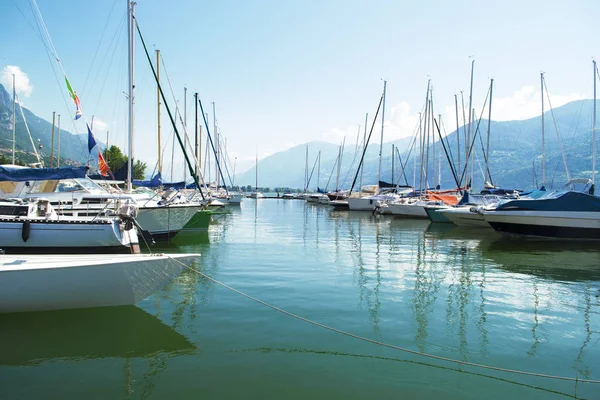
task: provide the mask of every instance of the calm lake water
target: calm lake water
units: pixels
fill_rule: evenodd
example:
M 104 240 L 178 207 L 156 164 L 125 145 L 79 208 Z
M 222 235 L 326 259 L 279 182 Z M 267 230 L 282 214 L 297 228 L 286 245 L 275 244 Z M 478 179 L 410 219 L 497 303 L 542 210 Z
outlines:
M 157 250 L 202 253 L 196 269 L 249 295 L 301 316 L 353 334 L 419 352 L 491 366 L 575 378 L 600 380 L 600 246 L 596 243 L 537 241 L 501 237 L 491 230 L 464 229 L 447 225 L 340 211 L 295 200 L 247 200 L 228 215 L 218 215 L 208 232 L 179 234 L 170 245 L 155 246 Z M 196 399 L 200 398 L 335 399 L 372 399 L 405 398 L 439 399 L 576 398 L 600 399 L 600 384 L 564 381 L 489 370 L 428 358 L 365 342 L 303 322 L 254 302 L 187 270 L 166 288 L 136 306 L 28 314 L 0 315 L 0 399 Z

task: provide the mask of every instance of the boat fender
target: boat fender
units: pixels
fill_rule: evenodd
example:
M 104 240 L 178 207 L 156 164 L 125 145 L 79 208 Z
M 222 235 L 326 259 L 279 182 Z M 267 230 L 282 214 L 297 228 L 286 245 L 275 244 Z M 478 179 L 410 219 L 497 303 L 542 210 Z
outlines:
M 22 239 L 25 243 L 29 239 L 30 233 L 30 228 L 31 222 L 29 221 L 24 221 L 22 227 Z

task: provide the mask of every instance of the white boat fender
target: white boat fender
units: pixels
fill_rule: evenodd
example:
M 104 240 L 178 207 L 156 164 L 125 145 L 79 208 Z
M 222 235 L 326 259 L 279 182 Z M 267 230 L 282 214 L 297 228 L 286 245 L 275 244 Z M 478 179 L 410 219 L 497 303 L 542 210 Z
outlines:
M 31 222 L 29 221 L 24 221 L 22 225 L 22 239 L 25 243 L 29 238 L 30 234 Z

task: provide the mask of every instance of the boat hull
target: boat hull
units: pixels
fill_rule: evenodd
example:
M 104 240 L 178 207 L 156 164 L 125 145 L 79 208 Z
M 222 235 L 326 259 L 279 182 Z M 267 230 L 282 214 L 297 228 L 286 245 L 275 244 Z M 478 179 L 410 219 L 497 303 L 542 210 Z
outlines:
M 152 207 L 139 207 L 136 219 L 143 230 L 151 234 L 154 238 L 172 237 L 186 225 L 198 211 L 204 210 L 204 206 L 200 204 L 185 204 L 181 205 L 175 205 Z
M 484 213 L 485 220 L 497 231 L 505 233 L 551 238 L 574 239 L 587 239 L 600 240 L 600 212 L 578 212 L 574 211 L 568 212 L 538 211 L 489 211 Z
M 348 202 L 348 208 L 352 211 L 374 211 L 377 206 L 378 208 L 381 204 L 380 200 L 374 198 L 362 197 L 349 197 L 345 200 Z
M 132 242 L 137 245 L 137 236 L 134 229 L 131 233 L 122 231 L 117 220 L 91 222 L 87 221 L 76 222 L 65 220 L 50 221 L 3 219 L 0 223 L 0 248 L 10 253 L 20 252 L 53 253 L 88 253 L 92 252 L 103 253 L 130 253 Z
M 0 313 L 24 312 L 126 305 L 134 304 L 154 293 L 172 280 L 188 265 L 198 258 L 199 254 L 147 255 L 101 255 L 95 254 L 87 256 L 59 256 L 55 255 L 35 256 L 28 255 L 0 256 Z
M 387 203 L 387 209 L 385 213 L 400 217 L 415 218 L 428 218 L 427 214 L 423 205 L 415 204 L 401 204 Z
M 441 223 L 451 223 L 451 222 L 445 215 L 440 212 L 439 211 L 439 210 L 443 210 L 447 208 L 448 207 L 430 206 L 426 206 L 425 209 L 427 215 L 432 222 Z
M 479 213 L 470 211 L 470 207 L 466 208 L 462 207 L 460 208 L 451 208 L 440 211 L 437 212 L 440 213 L 453 223 L 459 226 L 465 226 L 474 227 L 489 228 L 490 226 L 486 221 L 483 215 Z

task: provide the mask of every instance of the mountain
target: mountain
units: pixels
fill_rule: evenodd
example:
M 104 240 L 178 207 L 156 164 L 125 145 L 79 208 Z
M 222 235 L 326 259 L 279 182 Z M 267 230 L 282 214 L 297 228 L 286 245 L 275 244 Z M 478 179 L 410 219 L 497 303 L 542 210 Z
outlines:
M 546 166 L 546 188 L 560 188 L 568 179 L 564 168 L 562 146 L 571 177 L 591 178 L 592 138 L 592 120 L 593 100 L 578 100 L 544 113 Z M 522 188 L 539 187 L 542 183 L 542 148 L 541 127 L 542 115 L 530 119 L 514 121 L 490 121 L 490 146 L 489 166 L 493 183 L 505 188 Z M 306 146 L 309 146 L 309 174 L 318 153 L 321 149 L 321 174 L 319 186 L 324 188 L 332 172 L 338 153 L 338 146 L 322 142 L 312 142 L 266 157 L 258 163 L 258 187 L 280 187 L 303 188 Z M 418 151 L 413 149 L 407 161 L 408 149 L 412 142 L 412 137 L 384 144 L 382 162 L 382 180 L 391 181 L 391 144 L 398 146 L 405 167 L 406 181 L 412 185 L 416 170 L 416 187 L 419 182 L 418 163 Z M 429 146 L 429 187 L 433 186 L 434 162 L 436 172 L 441 174 L 441 186 L 447 188 L 456 187 L 448 162 L 441 145 L 437 143 Z M 472 167 L 474 172 L 471 181 L 474 188 L 483 188 L 485 164 L 482 148 L 486 146 L 488 120 L 481 120 L 477 137 L 472 150 L 476 161 Z M 379 144 L 371 144 L 365 154 L 364 163 L 363 184 L 377 184 Z M 341 187 L 349 188 L 355 176 L 360 153 L 355 156 L 353 144 L 345 149 L 342 167 Z M 461 148 L 461 169 L 456 173 L 459 177 L 463 174 L 465 155 L 464 127 L 460 127 L 460 139 L 455 131 L 444 138 L 454 165 L 458 168 L 458 140 Z M 236 184 L 255 186 L 255 167 L 236 177 Z M 401 174 L 401 184 L 406 183 L 396 158 L 394 181 Z M 335 185 L 335 171 L 327 188 L 333 190 Z M 316 188 L 316 168 L 309 188 Z M 471 129 L 476 130 L 476 122 Z M 561 139 L 559 143 L 557 129 Z
M 300 188 L 304 187 L 306 165 L 306 151 L 308 146 L 308 172 L 310 180 L 310 187 L 317 188 L 317 179 L 319 183 L 319 187 L 332 189 L 335 184 L 337 173 L 336 162 L 340 146 L 320 141 L 314 141 L 271 155 L 259 161 L 258 166 L 258 187 L 281 187 Z M 356 153 L 356 144 L 347 144 L 343 155 L 340 182 L 346 181 L 348 187 L 354 177 L 361 153 Z M 237 184 L 254 186 L 256 178 L 256 168 L 252 167 L 235 178 Z M 374 162 L 378 162 L 379 144 L 369 146 L 365 156 L 365 164 L 370 164 Z M 402 151 L 407 148 L 412 139 L 401 139 L 393 143 Z M 388 160 L 391 156 L 392 142 L 384 144 L 383 154 L 389 154 Z M 318 151 L 321 151 L 320 175 L 317 161 Z
M 61 163 L 85 163 L 88 157 L 87 134 L 73 134 L 61 128 L 61 142 L 60 147 Z M 37 116 L 24 107 L 23 112 L 33 140 L 35 145 L 38 146 L 38 140 L 42 147 L 42 155 L 47 166 L 49 162 L 52 136 L 52 123 Z M 0 152 L 11 158 L 12 150 L 12 97 L 0 83 Z M 28 134 L 18 104 L 16 110 L 16 127 L 15 131 L 16 145 L 16 159 L 28 163 L 33 162 L 35 159 L 30 138 Z M 58 131 L 55 127 L 55 153 L 58 149 Z M 69 121 L 62 120 L 64 126 Z

